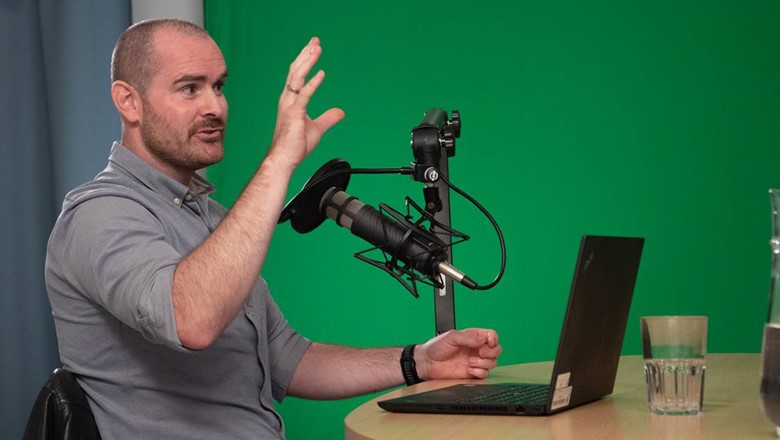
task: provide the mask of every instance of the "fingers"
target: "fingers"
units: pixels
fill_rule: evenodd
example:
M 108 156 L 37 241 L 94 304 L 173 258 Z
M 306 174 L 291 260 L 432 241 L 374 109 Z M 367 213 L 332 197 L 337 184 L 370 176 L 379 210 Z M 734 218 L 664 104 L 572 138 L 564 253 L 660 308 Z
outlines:
M 467 370 L 469 375 L 473 377 L 480 378 L 486 378 L 489 374 L 490 370 L 497 366 L 497 361 L 496 357 L 475 357 L 473 356 L 468 359 L 468 365 Z
M 469 375 L 474 378 L 483 379 L 488 377 L 491 369 L 495 367 L 495 365 L 488 367 L 481 368 L 483 367 L 469 367 L 467 371 Z
M 289 117 L 305 117 L 308 104 L 313 95 L 324 80 L 325 74 L 322 70 L 317 71 L 308 81 L 306 79 L 322 53 L 319 37 L 313 37 L 291 64 L 283 91 L 280 97 L 279 110 Z M 314 120 L 314 131 L 321 134 L 326 131 L 344 118 L 344 112 L 339 109 L 330 109 Z
M 452 330 L 438 336 L 419 346 L 415 356 L 420 377 L 445 379 L 460 378 L 484 378 L 488 376 L 490 370 L 497 366 L 497 359 L 503 350 L 498 340 L 498 335 L 493 329 L 481 329 L 473 328 L 464 330 Z
M 294 100 L 299 97 L 303 97 L 306 102 L 321 83 L 325 73 L 319 70 L 307 83 L 306 79 L 322 53 L 319 38 L 313 37 L 291 64 L 286 80 L 285 89 L 282 94 L 282 99 Z
M 477 369 L 481 369 L 488 370 L 496 367 L 497 363 L 497 359 L 494 357 L 479 357 L 473 356 L 469 358 L 468 363 L 469 368 Z
M 323 133 L 339 122 L 344 119 L 345 115 L 344 111 L 338 108 L 333 108 L 328 110 L 321 115 L 313 121 L 319 128 Z
M 502 349 L 503 348 L 499 345 L 492 347 L 485 346 L 479 350 L 479 356 L 473 356 L 468 359 L 468 373 L 472 376 L 478 378 L 486 378 L 491 370 L 497 366 L 497 358 L 501 353 Z
M 278 106 L 277 120 L 271 146 L 269 151 L 280 152 L 294 167 L 307 157 L 316 146 L 326 131 L 344 118 L 344 112 L 339 108 L 330 109 L 315 119 L 309 118 L 307 107 L 311 98 L 323 81 L 325 76 L 324 71 L 320 70 L 315 73 L 307 80 L 314 66 L 322 53 L 319 38 L 313 37 L 301 51 L 290 65 L 289 71 L 279 99 Z
M 460 331 L 455 331 L 450 333 L 451 343 L 458 346 L 468 347 L 472 349 L 477 349 L 476 353 L 468 358 L 468 362 L 467 371 L 470 376 L 476 378 L 486 378 L 489 374 L 490 370 L 496 367 L 498 357 L 502 352 L 502 348 L 498 341 L 498 335 L 494 330 L 473 328 Z
M 496 359 L 502 352 L 502 348 L 498 341 L 498 335 L 494 330 L 488 329 L 481 329 L 474 328 L 458 331 L 451 331 L 444 335 L 448 338 L 447 343 L 455 347 L 465 347 L 476 350 L 479 357 L 489 359 Z
M 305 82 L 305 75 L 299 80 L 288 80 L 282 93 L 279 102 L 280 108 L 298 108 L 302 109 L 307 106 L 311 98 L 325 78 L 325 72 L 320 70 L 314 74 L 308 82 Z M 294 85 L 298 83 L 305 84 L 301 86 Z
M 484 345 L 491 348 L 499 347 L 498 338 L 498 334 L 493 329 L 484 329 L 473 328 L 460 331 L 450 332 L 451 339 L 453 344 L 475 348 Z
M 308 148 L 313 148 L 319 141 L 326 131 L 346 117 L 342 109 L 336 108 L 331 108 L 317 118 L 312 120 L 306 117 L 307 120 L 306 137 Z

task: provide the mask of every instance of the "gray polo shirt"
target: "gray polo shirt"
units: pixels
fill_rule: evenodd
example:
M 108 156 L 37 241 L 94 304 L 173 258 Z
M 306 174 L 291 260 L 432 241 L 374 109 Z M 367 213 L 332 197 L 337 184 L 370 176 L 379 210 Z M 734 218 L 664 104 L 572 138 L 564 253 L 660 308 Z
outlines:
M 297 365 L 310 342 L 290 328 L 273 300 L 263 279 L 259 277 L 243 310 L 213 345 L 200 352 L 183 348 L 176 333 L 171 294 L 173 273 L 180 260 L 199 245 L 220 222 L 227 210 L 209 197 L 214 188 L 200 177 L 188 187 L 168 178 L 119 144 L 114 143 L 107 168 L 92 181 L 69 192 L 50 238 L 45 268 L 46 284 L 56 326 L 61 361 L 66 369 L 74 373 L 87 394 L 103 439 L 257 439 L 284 438 L 283 422 L 273 408 L 273 399 L 281 402 Z

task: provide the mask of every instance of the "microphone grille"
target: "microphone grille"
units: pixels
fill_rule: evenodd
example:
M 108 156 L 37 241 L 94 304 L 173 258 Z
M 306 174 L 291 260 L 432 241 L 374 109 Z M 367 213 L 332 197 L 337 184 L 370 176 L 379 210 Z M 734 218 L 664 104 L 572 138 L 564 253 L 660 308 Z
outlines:
M 351 230 L 354 219 L 359 211 L 365 204 L 361 202 L 355 197 L 351 196 L 338 188 L 332 186 L 324 195 L 321 200 L 320 208 L 325 216 L 335 221 L 341 226 Z

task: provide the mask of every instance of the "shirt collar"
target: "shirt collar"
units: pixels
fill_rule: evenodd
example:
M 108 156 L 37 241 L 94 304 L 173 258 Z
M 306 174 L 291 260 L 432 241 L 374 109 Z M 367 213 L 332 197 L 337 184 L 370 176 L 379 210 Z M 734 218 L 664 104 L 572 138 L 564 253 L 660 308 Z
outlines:
M 192 178 L 189 187 L 164 174 L 143 160 L 118 142 L 113 142 L 109 158 L 109 162 L 123 169 L 143 185 L 160 194 L 173 203 L 180 207 L 185 200 L 189 200 L 195 196 L 202 196 L 206 197 L 215 192 L 215 187 L 203 177 L 197 174 Z

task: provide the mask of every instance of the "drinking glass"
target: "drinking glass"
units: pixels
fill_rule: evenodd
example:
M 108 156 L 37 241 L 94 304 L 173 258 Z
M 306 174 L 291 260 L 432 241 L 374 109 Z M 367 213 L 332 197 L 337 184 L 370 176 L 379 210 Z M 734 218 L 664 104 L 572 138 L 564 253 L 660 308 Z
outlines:
M 693 415 L 701 413 L 703 408 L 706 345 L 707 337 L 707 316 L 654 316 L 641 318 L 641 329 L 649 408 L 652 413 L 662 415 Z

